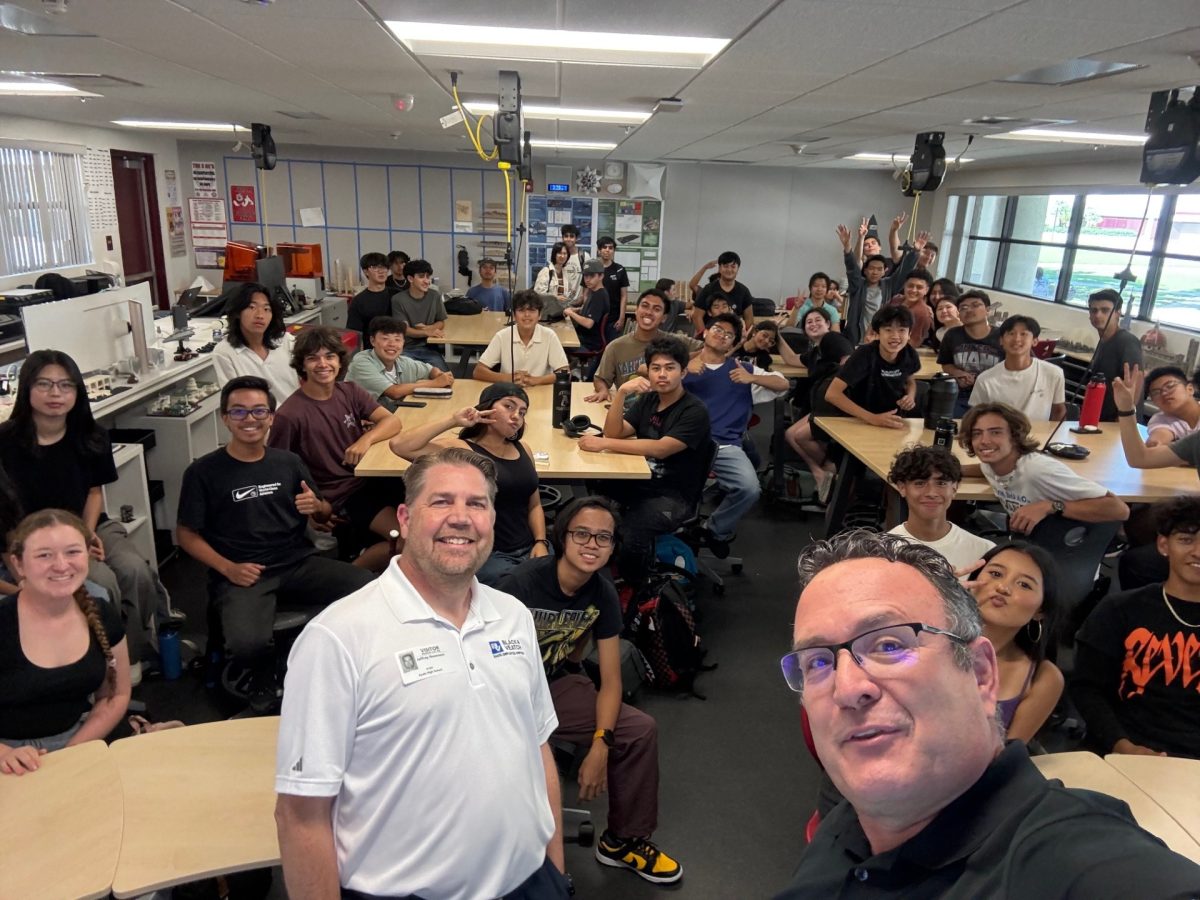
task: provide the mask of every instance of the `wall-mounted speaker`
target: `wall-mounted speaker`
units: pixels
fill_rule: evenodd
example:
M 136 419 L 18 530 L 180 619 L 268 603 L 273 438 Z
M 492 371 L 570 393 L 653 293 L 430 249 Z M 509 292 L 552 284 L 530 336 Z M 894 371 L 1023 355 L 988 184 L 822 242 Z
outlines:
M 903 193 L 907 196 L 914 196 L 919 193 L 935 190 L 941 183 L 945 173 L 945 152 L 943 144 L 945 136 L 943 132 L 926 132 L 917 135 L 906 178 L 902 179 Z
M 259 123 L 252 123 L 252 136 L 251 151 L 257 168 L 265 170 L 273 170 L 276 166 L 277 156 L 275 143 L 271 134 L 270 126 Z

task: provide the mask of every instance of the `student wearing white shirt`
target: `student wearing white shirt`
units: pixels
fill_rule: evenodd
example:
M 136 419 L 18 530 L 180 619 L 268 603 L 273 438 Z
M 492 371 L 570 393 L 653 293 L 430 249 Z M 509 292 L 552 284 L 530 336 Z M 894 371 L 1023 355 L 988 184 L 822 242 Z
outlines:
M 1032 349 L 1040 334 L 1040 325 L 1031 316 L 1015 315 L 1005 320 L 999 329 L 999 339 L 1005 354 L 1003 362 L 978 373 L 969 401 L 972 406 L 984 403 L 1004 403 L 1021 411 L 1032 421 L 1060 421 L 1066 414 L 1064 371 L 1059 367 L 1033 356 Z
M 912 542 L 922 544 L 940 553 L 956 571 L 980 561 L 985 553 L 994 546 L 993 542 L 973 534 L 947 520 L 948 508 L 953 501 L 962 477 L 962 466 L 951 452 L 943 447 L 918 446 L 903 449 L 893 460 L 888 479 L 907 504 L 908 516 L 905 522 L 892 529 L 889 533 L 899 535 Z
M 512 382 L 524 387 L 553 383 L 556 372 L 568 370 L 569 364 L 557 332 L 538 323 L 544 303 L 538 292 L 524 289 L 513 296 L 514 324 L 498 331 L 493 337 L 477 362 L 473 374 L 475 380 L 490 382 Z
M 1126 520 L 1129 516 L 1129 507 L 1104 487 L 1077 474 L 1066 464 L 1040 452 L 1038 444 L 1030 438 L 1031 424 L 1023 413 L 1003 403 L 973 405 L 962 421 L 958 440 L 968 455 L 979 459 L 979 464 L 963 466 L 963 476 L 985 477 L 1009 516 L 1009 529 L 1014 532 L 1028 534 L 1046 517 L 1055 514 L 1080 522 L 1097 523 Z
M 226 308 L 227 338 L 213 350 L 212 359 L 220 387 L 237 376 L 253 376 L 265 379 L 280 404 L 299 388 L 299 378 L 291 363 L 293 336 L 286 332 L 283 306 L 264 285 L 247 282 Z
M 550 252 L 547 265 L 539 271 L 533 290 L 539 294 L 556 296 L 563 305 L 569 303 L 577 298 L 581 275 L 578 267 L 569 266 L 570 256 L 566 244 L 559 242 L 554 244 Z

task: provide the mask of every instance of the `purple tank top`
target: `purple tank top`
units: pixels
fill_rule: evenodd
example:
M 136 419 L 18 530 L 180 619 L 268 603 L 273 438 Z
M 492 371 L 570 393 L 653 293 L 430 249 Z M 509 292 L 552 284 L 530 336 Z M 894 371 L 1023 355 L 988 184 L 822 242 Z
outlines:
M 1031 662 L 1029 670 L 1023 687 L 1018 695 L 1012 698 L 997 701 L 997 704 L 1001 714 L 1002 723 L 1006 732 L 1010 726 L 1018 706 L 1028 691 L 1037 668 L 1037 662 Z

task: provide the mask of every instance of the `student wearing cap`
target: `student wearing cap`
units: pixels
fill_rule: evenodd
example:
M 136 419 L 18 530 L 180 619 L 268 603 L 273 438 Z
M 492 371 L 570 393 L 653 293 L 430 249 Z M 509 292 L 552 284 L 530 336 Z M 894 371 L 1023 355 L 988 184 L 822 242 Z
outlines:
M 573 323 L 580 340 L 581 350 L 600 351 L 603 347 L 602 325 L 606 316 L 610 316 L 610 296 L 604 287 L 606 276 L 605 264 L 599 259 L 589 259 L 583 268 L 584 300 L 580 308 L 569 307 L 564 310 L 565 317 Z
M 494 546 L 490 555 L 476 574 L 480 582 L 494 587 L 507 571 L 526 559 L 544 556 L 551 550 L 539 490 L 539 481 L 529 448 L 522 440 L 530 398 L 523 388 L 511 382 L 498 382 L 485 387 L 477 405 L 462 408 L 447 417 L 396 435 L 389 444 L 393 453 L 411 461 L 450 447 L 468 449 L 490 460 L 496 471 L 497 492 L 495 498 Z M 457 438 L 440 436 L 454 427 L 460 428 Z
M 480 283 L 470 287 L 467 292 L 467 298 L 477 301 L 486 309 L 494 311 L 507 311 L 510 301 L 510 294 L 508 289 L 496 283 L 497 264 L 495 260 L 489 257 L 484 257 L 479 260 L 478 265 Z

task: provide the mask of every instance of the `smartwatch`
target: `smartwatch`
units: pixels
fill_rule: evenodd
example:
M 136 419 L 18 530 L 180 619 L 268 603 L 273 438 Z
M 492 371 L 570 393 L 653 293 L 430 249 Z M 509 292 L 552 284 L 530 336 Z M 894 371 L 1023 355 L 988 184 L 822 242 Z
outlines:
M 609 729 L 597 729 L 592 740 L 602 740 L 608 748 L 612 748 L 615 743 L 615 739 L 613 731 Z

